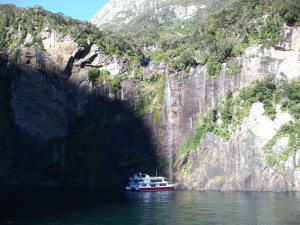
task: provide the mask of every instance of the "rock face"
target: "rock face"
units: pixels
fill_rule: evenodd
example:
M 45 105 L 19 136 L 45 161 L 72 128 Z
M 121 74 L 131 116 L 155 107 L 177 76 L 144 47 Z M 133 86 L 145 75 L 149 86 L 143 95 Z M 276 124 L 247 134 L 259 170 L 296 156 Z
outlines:
M 179 149 L 186 140 L 193 135 L 195 128 L 199 123 L 199 114 L 221 103 L 229 90 L 236 96 L 240 89 L 249 86 L 252 82 L 270 76 L 278 80 L 299 78 L 300 70 L 300 28 L 286 27 L 284 41 L 275 46 L 267 48 L 260 45 L 253 46 L 247 49 L 242 56 L 230 60 L 222 65 L 220 76 L 210 80 L 206 80 L 207 66 L 194 68 L 187 73 L 183 71 L 167 73 L 167 62 L 157 64 L 150 62 L 143 76 L 144 80 L 154 74 L 165 79 L 162 87 L 164 96 L 158 104 L 158 94 L 152 100 L 153 91 L 148 83 L 143 86 L 133 78 L 121 82 L 115 92 L 107 83 L 93 84 L 88 77 L 88 71 L 93 68 L 109 71 L 112 78 L 124 73 L 131 74 L 127 60 L 116 56 L 109 57 L 98 47 L 91 43 L 84 48 L 79 46 L 71 37 L 62 35 L 56 31 L 46 28 L 40 34 L 45 51 L 32 48 L 23 48 L 12 72 L 12 112 L 14 122 L 17 128 L 16 137 L 9 145 L 8 152 L 1 152 L 2 143 L 0 143 L 0 183 L 8 184 L 81 186 L 96 187 L 106 182 L 113 186 L 118 184 L 111 183 L 111 177 L 115 176 L 122 179 L 136 168 L 141 168 L 150 173 L 155 172 L 158 155 L 164 157 L 163 163 L 168 164 L 170 178 L 174 177 L 182 188 L 208 190 L 300 191 L 299 151 L 280 164 L 281 170 L 267 163 L 263 147 L 276 133 L 280 126 L 294 120 L 292 116 L 280 110 L 279 105 L 274 121 L 264 115 L 263 105 L 259 103 L 253 104 L 248 117 L 239 124 L 227 141 L 209 132 L 196 152 L 180 157 Z M 289 143 L 289 137 L 281 137 L 272 148 L 273 153 L 280 154 Z M 197 7 L 190 5 L 185 9 L 177 6 L 174 14 L 183 19 L 190 15 L 182 13 L 186 11 L 193 14 Z M 4 71 L 8 60 L 5 52 L 0 52 L 0 73 Z M 144 105 L 151 99 L 145 114 L 137 115 L 137 105 Z M 121 10 L 122 3 L 129 7 L 128 1 L 110 1 L 116 4 L 116 11 Z M 239 68 L 238 74 L 230 75 L 228 71 L 233 64 Z M 136 8 L 143 1 L 132 1 Z M 150 5 L 170 3 L 166 0 L 159 3 L 149 3 Z M 141 91 L 145 93 L 146 98 L 139 99 Z M 0 142 L 4 138 L 0 130 Z M 188 163 L 190 168 L 185 169 Z M 28 36 L 27 41 L 32 37 Z
M 263 115 L 262 105 L 254 104 L 249 116 L 236 130 L 228 142 L 210 132 L 203 141 L 197 152 L 182 159 L 175 169 L 177 173 L 177 180 L 181 187 L 188 188 L 210 190 L 246 190 L 269 191 L 299 191 L 299 151 L 282 164 L 283 170 L 278 170 L 266 162 L 262 147 L 273 137 L 280 126 L 292 120 L 291 116 L 277 111 L 277 118 L 273 121 Z M 185 140 L 193 134 L 195 127 L 198 123 L 198 114 L 218 104 L 230 89 L 234 94 L 241 88 L 249 86 L 253 81 L 262 79 L 269 75 L 280 79 L 299 79 L 300 63 L 298 57 L 300 49 L 299 44 L 300 28 L 285 28 L 285 41 L 274 47 L 266 48 L 259 46 L 254 46 L 246 50 L 243 56 L 232 60 L 222 65 L 220 77 L 210 80 L 205 80 L 206 67 L 197 68 L 189 74 L 188 78 L 181 79 L 179 74 L 173 74 L 170 78 L 170 85 L 172 89 L 172 115 L 174 134 L 173 140 L 177 140 L 174 146 L 174 155 L 178 154 L 179 148 Z M 238 65 L 241 72 L 233 76 L 227 74 L 227 68 L 233 63 Z M 273 151 L 281 151 L 287 141 L 283 139 L 274 147 Z M 190 171 L 184 171 L 184 165 L 188 162 L 192 164 Z
M 42 52 L 33 48 L 22 50 L 19 63 L 21 66 L 22 75 L 17 78 L 14 82 L 14 105 L 17 110 L 15 114 L 17 125 L 23 128 L 26 127 L 30 130 L 35 130 L 32 134 L 40 130 L 40 135 L 45 137 L 62 136 L 66 135 L 66 129 L 67 111 L 66 102 L 70 101 L 67 95 L 75 91 L 80 90 L 75 99 L 76 111 L 77 114 L 84 114 L 82 107 L 86 102 L 86 93 L 91 93 L 93 88 L 91 83 L 88 79 L 88 70 L 95 67 L 109 71 L 111 75 L 116 75 L 128 71 L 128 67 L 126 60 L 116 57 L 109 59 L 96 45 L 92 44 L 85 48 L 79 47 L 77 43 L 72 40 L 68 37 L 60 37 L 60 34 L 55 31 L 48 31 L 48 36 L 43 40 L 43 44 L 46 51 Z M 57 124 L 52 124 L 54 131 L 50 127 L 39 129 L 35 127 L 31 129 L 30 126 L 36 126 L 35 122 L 40 121 L 33 117 L 32 111 L 38 116 L 45 117 L 45 113 L 49 112 L 54 117 L 52 121 L 57 121 Z M 44 98 L 43 107 L 39 107 L 33 106 L 34 109 L 30 110 L 30 102 L 38 103 L 41 98 Z M 26 112 L 31 115 L 31 121 L 26 122 Z M 33 85 L 34 89 L 30 90 L 23 88 Z M 43 133 L 43 131 L 52 133 Z M 55 113 L 52 109 L 56 109 Z
M 60 185 L 75 186 L 102 187 L 115 185 L 123 182 L 125 175 L 139 164 L 143 163 L 142 167 L 156 168 L 155 163 L 157 162 L 154 145 L 144 122 L 129 107 L 134 104 L 136 84 L 123 82 L 123 90 L 113 94 L 108 85 L 95 85 L 88 79 L 88 71 L 92 68 L 97 68 L 108 71 L 112 77 L 129 70 L 127 60 L 117 57 L 108 57 L 96 45 L 92 44 L 82 48 L 68 36 L 63 36 L 56 31 L 47 29 L 40 34 L 43 40 L 44 52 L 33 47 L 21 49 L 18 60 L 11 70 L 13 75 L 11 82 L 12 90 L 11 96 L 13 121 L 16 126 L 14 135 L 16 136 L 12 143 L 7 143 L 7 151 L 0 154 L 0 184 L 21 185 Z M 1 55 L 1 75 L 6 71 L 7 59 Z M 113 173 L 118 179 L 110 180 Z M 0 131 L 0 144 L 4 141 Z M 142 157 L 149 158 L 148 163 Z M 62 177 L 69 177 L 69 180 Z
M 194 176 L 188 176 L 184 177 L 178 176 L 178 180 L 182 186 L 193 189 L 210 190 L 240 190 L 263 191 L 299 191 L 299 176 L 298 178 L 299 169 L 296 169 L 300 162 L 296 160 L 299 153 L 291 157 L 288 161 L 284 163 L 284 171 L 279 171 L 266 163 L 264 154 L 262 148 L 280 126 L 292 120 L 288 114 L 278 114 L 276 119 L 273 121 L 263 114 L 263 105 L 260 103 L 255 103 L 252 107 L 249 117 L 238 127 L 231 139 L 227 142 L 220 138 L 212 134 L 208 134 L 201 144 L 201 148 L 191 156 L 192 168 L 190 172 Z M 279 143 L 275 147 L 277 151 L 282 145 Z M 198 153 L 204 153 L 202 160 Z
M 112 29 L 130 29 L 143 28 L 156 27 L 173 24 L 175 22 L 194 18 L 195 16 L 200 17 L 219 9 L 227 4 L 234 2 L 234 0 L 221 1 L 217 0 L 210 1 L 204 0 L 193 2 L 184 2 L 173 0 L 149 1 L 151 0 L 111 0 L 98 12 L 92 17 L 91 22 L 101 29 L 109 28 Z
M 286 48 L 273 47 L 265 48 L 260 45 L 253 46 L 247 49 L 242 57 L 235 58 L 223 64 L 219 77 L 210 80 L 206 80 L 206 67 L 198 67 L 192 70 L 189 74 L 179 73 L 174 73 L 169 75 L 170 80 L 172 104 L 173 119 L 175 118 L 174 126 L 175 138 L 178 141 L 174 150 L 177 154 L 178 148 L 186 138 L 192 135 L 195 127 L 198 123 L 198 116 L 199 112 L 204 112 L 220 103 L 224 98 L 228 91 L 235 92 L 242 88 L 249 86 L 254 81 L 263 79 L 268 76 L 272 76 L 278 79 L 286 78 L 290 80 L 299 77 L 300 68 L 298 59 L 299 49 L 299 28 L 286 28 L 285 41 L 280 44 Z M 237 65 L 240 71 L 237 75 L 229 75 L 228 69 L 231 65 Z

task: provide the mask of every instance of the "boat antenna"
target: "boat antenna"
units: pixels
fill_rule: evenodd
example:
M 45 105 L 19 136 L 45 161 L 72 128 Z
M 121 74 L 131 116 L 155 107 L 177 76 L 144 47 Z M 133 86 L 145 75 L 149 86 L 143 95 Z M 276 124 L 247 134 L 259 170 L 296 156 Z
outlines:
M 156 171 L 156 178 L 157 176 L 157 169 Z

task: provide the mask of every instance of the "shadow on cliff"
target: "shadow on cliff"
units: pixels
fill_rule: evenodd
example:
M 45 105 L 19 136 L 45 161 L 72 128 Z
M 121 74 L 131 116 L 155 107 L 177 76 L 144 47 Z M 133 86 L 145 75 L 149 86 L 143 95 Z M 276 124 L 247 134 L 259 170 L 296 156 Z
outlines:
M 15 185 L 44 186 L 93 187 L 118 187 L 122 188 L 129 175 L 134 172 L 143 172 L 154 173 L 158 166 L 158 159 L 154 142 L 150 131 L 142 119 L 137 115 L 132 103 L 122 101 L 109 96 L 109 88 L 105 86 L 95 86 L 91 92 L 83 91 L 74 83 L 70 82 L 68 75 L 55 74 L 48 71 L 23 71 L 21 67 L 15 67 L 8 70 L 1 69 L 0 77 L 9 81 L 6 86 L 8 95 L 2 102 L 7 101 L 12 103 L 1 109 L 7 112 L 7 117 L 0 115 L 0 127 L 5 129 L 1 129 L 0 136 L 0 184 Z M 39 136 L 38 132 L 33 135 L 35 126 L 39 125 L 39 129 L 46 134 L 49 126 L 57 126 L 53 119 L 58 111 L 62 111 L 64 118 L 54 130 L 66 130 L 59 135 Z M 18 101 L 24 101 L 17 98 L 26 98 L 26 111 L 27 123 L 22 127 L 15 125 L 15 119 L 10 115 L 15 115 L 15 110 L 22 111 L 22 107 L 18 106 Z M 39 93 L 38 86 L 45 85 L 45 82 L 50 82 L 41 98 L 33 95 L 24 96 L 16 94 L 18 87 Z M 22 80 L 35 76 L 40 76 L 44 77 L 37 83 L 32 83 L 30 87 L 22 87 Z M 59 103 L 61 109 L 45 113 L 45 108 L 53 101 Z M 33 114 L 41 115 L 37 122 Z M 81 113 L 78 113 L 78 108 L 81 108 Z M 81 100 L 76 99 L 79 95 Z M 56 96 L 64 96 L 63 98 Z
M 131 104 L 123 102 L 117 99 L 108 99 L 108 87 L 103 87 L 94 88 L 93 92 L 89 95 L 85 107 L 85 114 L 81 116 L 77 116 L 72 113 L 69 115 L 68 132 L 65 145 L 66 153 L 63 182 L 68 185 L 71 183 L 89 184 L 89 186 L 107 186 L 116 185 L 122 181 L 122 184 L 127 179 L 129 174 L 141 171 L 152 173 L 157 169 L 157 158 L 151 134 L 144 122 L 136 113 L 132 108 Z M 102 95 L 104 90 L 107 95 Z

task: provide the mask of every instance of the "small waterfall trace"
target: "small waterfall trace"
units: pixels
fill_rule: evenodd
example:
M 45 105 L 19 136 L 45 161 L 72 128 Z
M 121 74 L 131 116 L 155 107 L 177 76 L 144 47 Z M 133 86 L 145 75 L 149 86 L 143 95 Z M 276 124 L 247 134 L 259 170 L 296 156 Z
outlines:
M 170 85 L 169 76 L 167 73 L 166 77 L 165 86 L 165 103 L 167 119 L 167 133 L 166 138 L 167 142 L 168 158 L 168 164 L 169 181 L 172 182 L 173 178 L 172 163 L 173 165 L 173 145 L 174 141 L 173 128 L 173 124 L 172 105 L 172 101 Z

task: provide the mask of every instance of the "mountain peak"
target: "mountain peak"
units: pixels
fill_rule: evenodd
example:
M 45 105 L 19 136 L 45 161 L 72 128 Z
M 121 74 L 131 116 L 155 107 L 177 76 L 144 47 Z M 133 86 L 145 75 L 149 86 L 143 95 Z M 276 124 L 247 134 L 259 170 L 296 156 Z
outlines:
M 92 23 L 101 29 L 110 29 L 115 30 L 132 29 L 130 30 L 145 28 L 152 28 L 164 26 L 168 26 L 176 22 L 185 20 L 200 19 L 204 18 L 205 16 L 218 10 L 229 4 L 233 3 L 235 0 L 193 0 L 182 0 L 184 1 L 175 0 L 111 0 L 99 11 L 90 19 Z

